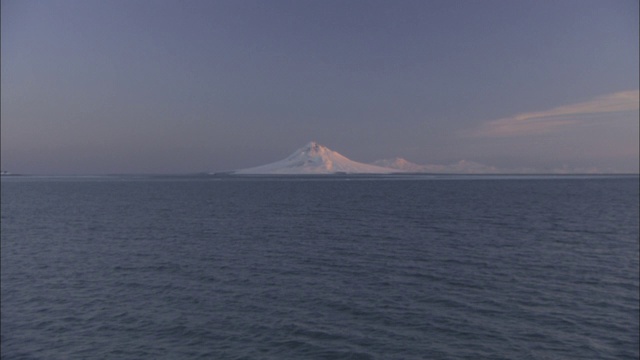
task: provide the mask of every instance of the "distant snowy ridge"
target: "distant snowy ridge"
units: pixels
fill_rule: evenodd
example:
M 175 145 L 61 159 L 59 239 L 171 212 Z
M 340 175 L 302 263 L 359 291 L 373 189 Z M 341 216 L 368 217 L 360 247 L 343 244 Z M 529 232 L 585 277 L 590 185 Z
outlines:
M 413 163 L 402 158 L 396 158 L 390 159 L 377 160 L 371 164 L 395 169 L 398 171 L 422 173 L 441 173 L 464 174 L 481 174 L 500 173 L 499 169 L 472 161 L 462 160 L 456 163 L 445 165 L 430 164 L 428 165 L 421 165 Z
M 342 173 L 355 174 L 359 173 L 378 174 L 386 174 L 400 171 L 397 169 L 362 163 L 351 160 L 340 154 L 312 141 L 303 147 L 297 150 L 288 157 L 282 160 L 260 166 L 234 171 L 233 174 L 331 174 Z
M 476 162 L 467 160 L 461 160 L 455 163 L 443 165 L 441 164 L 433 164 L 421 165 L 413 163 L 402 158 L 376 160 L 371 164 L 394 169 L 399 172 L 443 174 L 468 174 L 472 175 L 477 174 L 599 174 L 606 173 L 599 169 L 594 167 L 573 167 L 565 166 L 561 167 L 540 169 L 528 168 L 499 168 L 494 166 L 490 166 Z M 609 171 L 608 173 L 615 173 L 615 171 Z
M 425 166 L 416 164 L 408 161 L 402 158 L 397 157 L 392 159 L 384 159 L 375 161 L 372 163 L 373 165 L 385 167 L 403 171 L 410 172 L 425 172 Z

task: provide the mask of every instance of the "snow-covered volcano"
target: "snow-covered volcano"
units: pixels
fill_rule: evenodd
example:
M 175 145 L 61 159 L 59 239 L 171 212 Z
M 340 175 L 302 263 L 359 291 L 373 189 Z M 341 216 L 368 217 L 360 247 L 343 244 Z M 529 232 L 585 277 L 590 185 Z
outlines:
M 299 149 L 285 159 L 264 165 L 235 171 L 234 174 L 322 174 L 345 173 L 375 173 L 380 174 L 398 172 L 398 170 L 389 168 L 366 164 L 353 161 L 340 154 L 312 141 L 303 147 Z

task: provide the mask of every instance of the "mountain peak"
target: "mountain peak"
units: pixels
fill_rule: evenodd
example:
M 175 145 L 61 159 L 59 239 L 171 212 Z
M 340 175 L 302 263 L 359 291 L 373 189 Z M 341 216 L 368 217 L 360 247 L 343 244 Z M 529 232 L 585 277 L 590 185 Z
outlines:
M 321 146 L 320 144 L 319 144 L 315 141 L 311 141 L 304 147 L 307 148 L 313 148 Z
M 311 141 L 306 145 L 302 148 L 300 150 L 307 153 L 312 154 L 318 154 L 324 152 L 328 150 L 326 147 L 319 144 L 315 141 Z
M 320 174 L 343 173 L 390 173 L 397 170 L 388 168 L 355 162 L 332 150 L 324 146 L 319 144 L 315 141 L 311 141 L 303 147 L 299 149 L 283 160 L 268 164 L 252 168 L 239 170 L 234 173 L 239 174 Z

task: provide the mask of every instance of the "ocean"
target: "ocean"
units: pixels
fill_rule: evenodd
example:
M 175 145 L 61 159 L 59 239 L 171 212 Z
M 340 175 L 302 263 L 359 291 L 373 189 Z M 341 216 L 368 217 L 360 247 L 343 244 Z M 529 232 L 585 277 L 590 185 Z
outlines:
M 466 176 L 342 176 L 272 177 L 194 176 L 2 177 L 1 185 L 1 359 L 638 359 L 640 343 L 639 308 L 639 176 Z

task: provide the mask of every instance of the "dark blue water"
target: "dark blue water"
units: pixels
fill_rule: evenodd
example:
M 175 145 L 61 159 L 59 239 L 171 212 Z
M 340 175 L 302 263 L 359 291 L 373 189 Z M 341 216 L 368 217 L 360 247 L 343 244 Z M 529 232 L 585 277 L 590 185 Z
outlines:
M 595 178 L 434 180 L 379 178 L 111 178 L 2 178 L 1 267 L 1 350 L 3 359 L 511 359 L 639 359 L 639 177 Z

